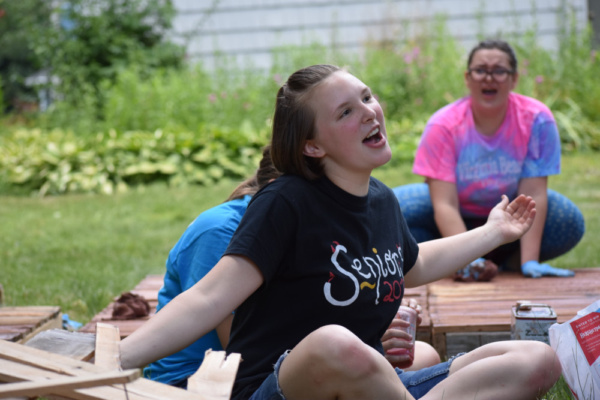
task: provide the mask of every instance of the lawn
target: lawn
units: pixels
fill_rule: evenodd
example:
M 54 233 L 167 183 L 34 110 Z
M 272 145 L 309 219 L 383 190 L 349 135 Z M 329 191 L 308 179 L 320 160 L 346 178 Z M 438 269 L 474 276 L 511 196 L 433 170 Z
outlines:
M 199 212 L 217 204 L 227 196 L 234 184 L 230 183 L 210 188 L 194 187 L 183 189 L 170 189 L 157 185 L 116 196 L 88 195 L 74 195 L 44 198 L 12 197 L 0 197 L 0 252 L 2 259 L 0 282 L 4 287 L 6 305 L 57 305 L 75 321 L 86 322 L 109 303 L 113 297 L 132 288 L 147 274 L 163 272 L 167 253 L 187 226 Z

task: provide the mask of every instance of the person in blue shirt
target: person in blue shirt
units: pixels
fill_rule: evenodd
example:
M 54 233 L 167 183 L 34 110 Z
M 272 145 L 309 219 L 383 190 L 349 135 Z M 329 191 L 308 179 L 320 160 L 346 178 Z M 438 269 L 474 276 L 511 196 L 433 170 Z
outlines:
M 208 273 L 219 260 L 225 251 L 246 210 L 252 196 L 262 187 L 279 176 L 270 159 L 269 146 L 263 148 L 263 156 L 258 169 L 253 176 L 244 181 L 235 188 L 225 202 L 203 212 L 191 223 L 170 252 L 166 262 L 166 271 L 162 288 L 159 290 L 157 312 L 178 295 L 191 287 Z M 146 378 L 179 387 L 186 387 L 188 377 L 196 372 L 202 362 L 207 349 L 222 350 L 227 343 L 233 315 L 230 315 L 215 329 L 200 338 L 191 345 L 178 352 L 150 364 L 143 371 Z

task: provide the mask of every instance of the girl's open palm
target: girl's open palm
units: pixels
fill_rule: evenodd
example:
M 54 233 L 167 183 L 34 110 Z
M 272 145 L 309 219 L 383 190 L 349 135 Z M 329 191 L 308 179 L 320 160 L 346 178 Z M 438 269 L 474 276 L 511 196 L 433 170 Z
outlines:
M 505 243 L 511 242 L 520 238 L 532 226 L 536 213 L 535 202 L 531 197 L 523 195 L 519 195 L 516 199 L 509 203 L 507 195 L 503 195 L 501 202 L 496 205 L 491 211 L 488 220 L 488 224 L 494 224 L 503 238 Z

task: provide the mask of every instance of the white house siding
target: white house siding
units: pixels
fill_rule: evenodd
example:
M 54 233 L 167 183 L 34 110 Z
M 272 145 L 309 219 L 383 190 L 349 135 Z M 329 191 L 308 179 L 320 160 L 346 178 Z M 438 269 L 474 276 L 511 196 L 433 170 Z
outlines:
M 239 62 L 250 61 L 254 67 L 268 68 L 271 62 L 271 49 L 278 46 L 293 45 L 303 45 L 315 42 L 352 52 L 361 50 L 367 41 L 404 38 L 408 38 L 422 32 L 423 22 L 430 21 L 438 15 L 445 17 L 448 30 L 465 49 L 472 47 L 480 35 L 487 36 L 521 34 L 535 29 L 540 44 L 548 49 L 556 48 L 561 24 L 568 23 L 568 15 L 574 16 L 577 26 L 584 27 L 588 20 L 587 0 L 234 0 L 172 0 L 178 12 L 174 22 L 173 40 L 186 46 L 188 57 L 193 61 L 202 61 L 205 66 L 211 68 L 216 53 L 235 58 Z

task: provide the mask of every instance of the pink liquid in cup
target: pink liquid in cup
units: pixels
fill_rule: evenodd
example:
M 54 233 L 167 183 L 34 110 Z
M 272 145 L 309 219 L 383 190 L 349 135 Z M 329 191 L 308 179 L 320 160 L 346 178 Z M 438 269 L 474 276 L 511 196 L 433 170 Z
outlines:
M 397 317 L 401 319 L 410 323 L 409 327 L 403 328 L 398 328 L 406 332 L 411 335 L 412 339 L 410 342 L 412 346 L 410 349 L 400 348 L 396 348 L 388 350 L 387 353 L 393 355 L 404 355 L 408 354 L 412 361 L 414 358 L 414 348 L 416 332 L 417 320 L 417 311 L 412 308 L 404 306 L 400 306 L 399 311 L 398 309 Z

